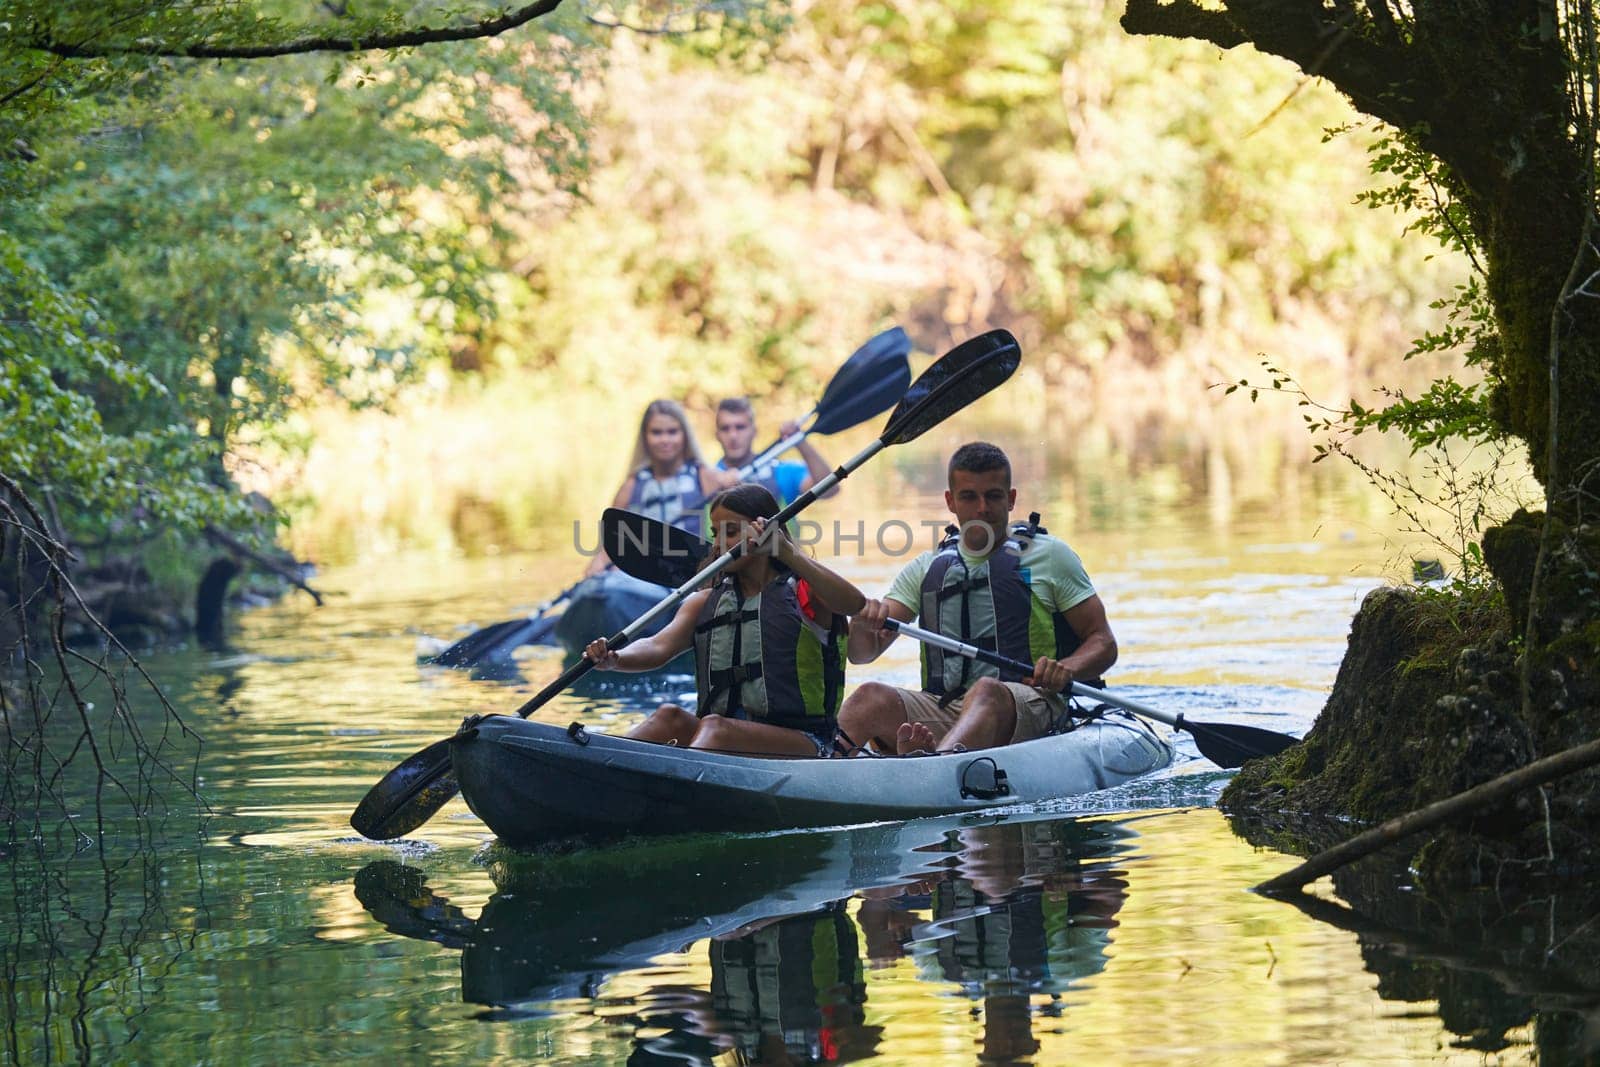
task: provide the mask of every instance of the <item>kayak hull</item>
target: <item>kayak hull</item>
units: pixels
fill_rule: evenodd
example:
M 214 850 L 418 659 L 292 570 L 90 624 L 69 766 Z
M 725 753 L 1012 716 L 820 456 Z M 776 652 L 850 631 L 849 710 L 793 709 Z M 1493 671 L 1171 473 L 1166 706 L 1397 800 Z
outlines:
M 843 825 L 977 811 L 1079 795 L 1115 786 L 1168 765 L 1172 748 L 1140 721 L 1114 713 L 1084 724 L 1073 731 L 997 749 L 906 758 L 801 759 L 759 758 L 668 747 L 589 731 L 576 724 L 568 728 L 494 715 L 452 741 L 452 765 L 468 806 L 503 842 L 531 846 L 560 837 L 769 830 Z
M 669 595 L 672 589 L 633 578 L 618 570 L 611 571 L 586 579 L 575 589 L 554 627 L 554 635 L 569 655 L 577 657 L 594 638 L 614 635 Z M 653 635 L 671 621 L 673 613 L 667 612 L 634 635 L 636 639 Z

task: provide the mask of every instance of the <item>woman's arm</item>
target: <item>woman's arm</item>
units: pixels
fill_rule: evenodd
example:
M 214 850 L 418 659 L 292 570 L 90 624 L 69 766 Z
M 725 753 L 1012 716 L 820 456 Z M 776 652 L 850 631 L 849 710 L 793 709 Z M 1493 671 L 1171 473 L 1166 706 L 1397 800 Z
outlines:
M 620 650 L 611 652 L 606 638 L 597 638 L 586 647 L 585 656 L 595 662 L 597 669 L 630 672 L 641 672 L 657 669 L 688 649 L 692 643 L 695 621 L 710 591 L 700 591 L 689 596 L 680 606 L 672 621 L 656 634 L 630 643 Z
M 852 583 L 800 550 L 781 528 L 773 528 L 771 546 L 764 544 L 752 550 L 773 552 L 775 559 L 787 566 L 796 577 L 806 582 L 816 596 L 820 608 L 831 614 L 849 615 L 859 610 L 865 602 L 865 597 Z M 758 518 L 751 522 L 757 537 L 767 536 L 767 520 Z M 831 619 L 819 617 L 818 622 L 826 624 Z

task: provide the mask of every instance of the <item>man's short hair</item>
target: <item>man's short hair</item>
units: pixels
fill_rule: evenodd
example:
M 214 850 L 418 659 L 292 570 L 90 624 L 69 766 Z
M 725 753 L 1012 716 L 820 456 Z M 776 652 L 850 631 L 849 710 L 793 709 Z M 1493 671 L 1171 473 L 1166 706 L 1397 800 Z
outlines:
M 973 473 L 985 473 L 997 470 L 1004 470 L 1008 488 L 1011 482 L 1011 466 L 1006 455 L 998 446 L 985 442 L 973 442 L 962 445 L 954 452 L 949 461 L 947 473 L 947 483 L 953 479 L 953 474 L 958 470 Z
M 744 415 L 754 421 L 753 407 L 748 399 L 744 397 L 729 397 L 718 401 L 715 414 L 719 415 L 724 412 Z

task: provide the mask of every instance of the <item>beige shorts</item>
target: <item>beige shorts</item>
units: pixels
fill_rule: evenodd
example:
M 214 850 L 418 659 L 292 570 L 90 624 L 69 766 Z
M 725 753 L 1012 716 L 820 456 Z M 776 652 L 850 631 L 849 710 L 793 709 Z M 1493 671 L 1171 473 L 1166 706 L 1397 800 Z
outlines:
M 1012 696 L 1016 713 L 1015 729 L 1009 743 L 1031 740 L 1046 734 L 1066 707 L 1064 699 L 1060 694 L 1048 693 L 1019 682 L 1002 683 Z M 953 725 L 963 709 L 970 692 L 942 707 L 938 696 L 921 691 L 898 689 L 899 694 L 908 722 L 919 722 L 927 725 L 937 741 L 941 740 Z

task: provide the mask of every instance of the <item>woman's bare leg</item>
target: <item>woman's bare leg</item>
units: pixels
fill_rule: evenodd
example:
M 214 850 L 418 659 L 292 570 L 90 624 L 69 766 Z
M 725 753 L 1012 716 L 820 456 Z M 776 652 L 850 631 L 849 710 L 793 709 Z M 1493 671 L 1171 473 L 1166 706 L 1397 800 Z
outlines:
M 718 715 L 711 715 L 699 720 L 699 727 L 690 745 L 696 749 L 754 754 L 817 756 L 817 746 L 811 736 L 799 730 L 776 726 L 764 723 L 732 719 Z
M 681 747 L 687 747 L 695 735 L 699 722 L 696 716 L 677 704 L 663 704 L 641 723 L 629 731 L 626 736 L 635 739 L 663 744 L 675 744 Z

